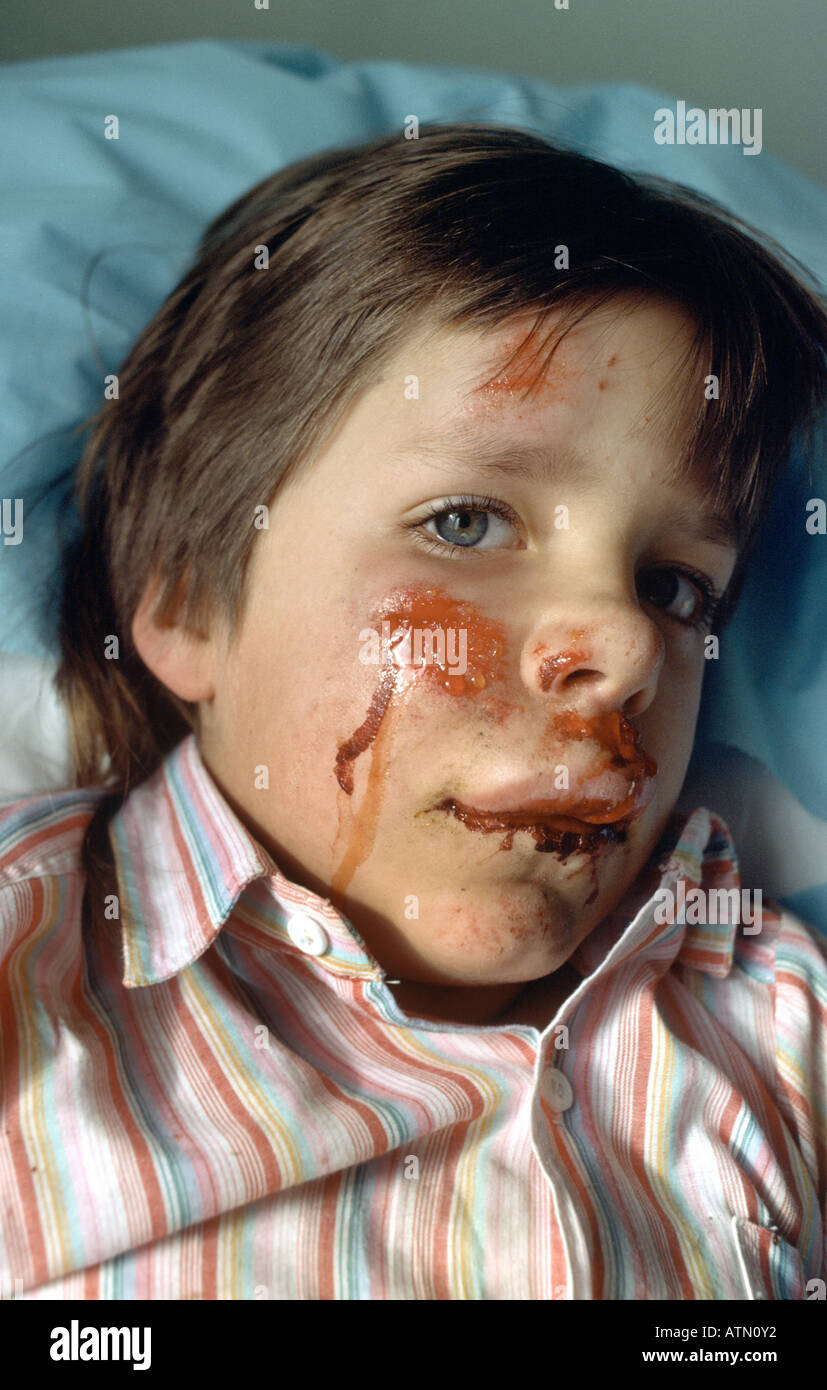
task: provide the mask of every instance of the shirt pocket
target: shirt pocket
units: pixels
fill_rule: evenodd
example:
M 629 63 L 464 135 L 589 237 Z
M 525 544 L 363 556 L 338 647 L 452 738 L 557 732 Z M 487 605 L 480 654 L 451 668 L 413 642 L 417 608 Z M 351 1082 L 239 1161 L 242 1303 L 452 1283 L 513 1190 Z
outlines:
M 750 1300 L 803 1300 L 806 1296 L 806 1273 L 800 1251 L 782 1237 L 778 1231 L 743 1218 L 732 1217 L 730 1222 L 736 1267 L 736 1274 L 740 1272 L 741 1297 Z

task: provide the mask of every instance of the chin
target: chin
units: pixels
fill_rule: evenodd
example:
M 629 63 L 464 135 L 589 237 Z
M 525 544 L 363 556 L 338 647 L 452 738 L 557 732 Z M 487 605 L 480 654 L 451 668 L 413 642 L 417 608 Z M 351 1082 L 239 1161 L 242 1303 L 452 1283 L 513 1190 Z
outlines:
M 539 977 L 559 967 L 575 947 L 580 921 L 576 903 L 562 899 L 537 882 L 521 882 L 498 886 L 487 884 L 476 889 L 438 891 L 420 897 L 418 944 L 434 964 L 446 970 L 461 983 L 486 984 L 517 982 Z

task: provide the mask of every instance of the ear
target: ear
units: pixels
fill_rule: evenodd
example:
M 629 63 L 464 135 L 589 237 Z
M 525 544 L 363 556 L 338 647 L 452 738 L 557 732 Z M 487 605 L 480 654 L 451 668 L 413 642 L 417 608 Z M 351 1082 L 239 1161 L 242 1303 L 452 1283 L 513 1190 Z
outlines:
M 215 693 L 216 643 L 210 634 L 201 635 L 184 628 L 177 620 L 178 604 L 172 605 L 174 612 L 161 617 L 156 611 L 159 582 L 157 575 L 146 588 L 132 621 L 132 640 L 143 662 L 162 684 L 181 699 L 192 703 L 212 699 Z

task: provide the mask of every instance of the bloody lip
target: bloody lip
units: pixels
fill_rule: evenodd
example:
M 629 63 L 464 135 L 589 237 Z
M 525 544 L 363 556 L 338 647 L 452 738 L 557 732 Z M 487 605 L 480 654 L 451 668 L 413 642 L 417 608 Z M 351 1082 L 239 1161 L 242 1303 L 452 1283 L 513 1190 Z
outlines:
M 555 716 L 554 727 L 576 754 L 578 746 L 590 743 L 600 762 L 592 772 L 580 767 L 574 785 L 551 797 L 527 797 L 521 804 L 513 804 L 529 790 L 550 790 L 548 777 L 528 779 L 488 795 L 477 794 L 477 806 L 449 797 L 428 809 L 448 812 L 473 831 L 503 834 L 502 849 L 510 849 L 515 835 L 520 829 L 532 835 L 539 851 L 555 851 L 565 858 L 572 853 L 589 853 L 601 846 L 626 840 L 627 826 L 640 815 L 653 798 L 657 765 L 641 746 L 638 731 L 617 711 L 585 721 L 572 709 Z
M 500 849 L 510 849 L 517 831 L 525 831 L 534 838 L 536 849 L 542 852 L 556 852 L 564 859 L 574 853 L 591 853 L 602 846 L 626 841 L 626 828 L 631 816 L 603 822 L 589 821 L 566 814 L 546 814 L 539 820 L 537 808 L 498 812 L 484 812 L 451 798 L 447 798 L 430 809 L 446 811 L 472 830 L 484 833 L 497 833 L 504 836 Z
M 541 828 L 578 833 L 587 833 L 606 828 L 620 828 L 622 818 L 625 825 L 631 817 L 607 816 L 602 821 L 595 815 L 588 818 L 561 814 L 549 811 L 542 812 L 539 807 L 515 811 L 485 812 L 451 798 L 447 798 L 431 809 L 449 811 L 472 829 L 484 831 L 500 831 Z

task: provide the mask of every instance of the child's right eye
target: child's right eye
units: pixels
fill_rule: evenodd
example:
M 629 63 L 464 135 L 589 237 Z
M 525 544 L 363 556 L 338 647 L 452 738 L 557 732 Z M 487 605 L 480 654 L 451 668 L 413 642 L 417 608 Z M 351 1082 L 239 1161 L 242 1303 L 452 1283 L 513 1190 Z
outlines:
M 430 550 L 453 554 L 457 550 L 485 550 L 522 547 L 514 513 L 504 503 L 492 498 L 476 498 L 463 496 L 442 502 L 434 506 L 425 518 L 413 523 L 412 528 L 424 542 L 426 536 L 432 539 L 426 542 Z

